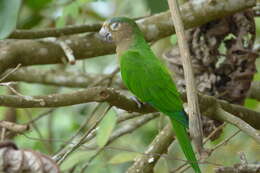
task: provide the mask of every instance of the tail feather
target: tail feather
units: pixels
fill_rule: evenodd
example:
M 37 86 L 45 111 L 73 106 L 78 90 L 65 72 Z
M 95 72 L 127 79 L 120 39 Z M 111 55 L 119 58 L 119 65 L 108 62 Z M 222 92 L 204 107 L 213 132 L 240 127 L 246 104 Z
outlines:
M 169 116 L 172 122 L 173 129 L 177 138 L 178 141 L 185 156 L 196 173 L 201 173 L 197 160 L 190 141 L 188 134 L 186 130 L 187 129 L 189 125 L 188 121 L 188 117 L 184 110 L 183 110 L 176 112 L 169 112 L 163 111 L 160 107 L 155 104 L 151 103 L 153 102 L 148 102 L 148 103 L 162 112 L 168 116 Z
M 179 122 L 179 121 L 174 118 L 170 116 L 170 118 L 172 122 L 173 129 L 180 145 L 183 151 L 185 156 L 190 163 L 190 164 L 196 173 L 201 173 L 196 157 L 191 144 L 188 134 L 184 125 Z

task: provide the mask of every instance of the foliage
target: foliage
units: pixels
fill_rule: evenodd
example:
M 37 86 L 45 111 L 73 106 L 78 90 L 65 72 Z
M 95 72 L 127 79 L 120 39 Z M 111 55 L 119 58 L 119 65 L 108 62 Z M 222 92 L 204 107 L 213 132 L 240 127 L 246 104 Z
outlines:
M 8 37 L 9 34 L 16 28 L 16 24 L 19 11 L 21 3 L 21 0 L 1 0 L 0 3 L 0 39 L 2 39 Z

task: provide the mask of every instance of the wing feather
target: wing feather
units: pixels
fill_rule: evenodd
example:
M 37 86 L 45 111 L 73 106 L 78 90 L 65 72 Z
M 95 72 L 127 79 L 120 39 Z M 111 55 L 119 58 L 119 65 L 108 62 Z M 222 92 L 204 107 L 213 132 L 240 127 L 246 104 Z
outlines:
M 149 58 L 145 56 L 138 51 L 129 50 L 122 55 L 120 63 L 121 69 L 121 73 L 123 80 L 130 91 L 138 97 L 141 101 L 153 103 L 153 106 L 165 113 L 170 112 L 180 111 L 183 109 L 182 104 L 182 100 L 181 100 L 178 92 L 169 72 L 162 62 L 158 59 L 152 54 L 151 54 Z

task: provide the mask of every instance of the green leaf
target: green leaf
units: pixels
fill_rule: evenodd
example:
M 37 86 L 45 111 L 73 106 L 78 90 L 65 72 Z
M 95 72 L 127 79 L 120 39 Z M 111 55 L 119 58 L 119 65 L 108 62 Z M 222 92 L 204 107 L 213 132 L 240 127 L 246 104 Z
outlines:
M 113 164 L 119 164 L 127 162 L 134 161 L 134 159 L 140 155 L 141 154 L 130 152 L 123 152 L 121 153 L 116 155 L 110 159 L 108 163 Z
M 253 109 L 257 108 L 257 107 L 259 103 L 259 102 L 253 99 L 249 99 L 249 98 L 245 100 L 244 106 L 248 108 Z
M 256 68 L 258 73 L 260 73 L 260 59 L 257 59 L 256 62 Z
M 258 37 L 260 34 L 260 17 L 255 17 L 256 31 L 257 31 L 256 34 Z
M 11 33 L 16 27 L 17 19 L 21 3 L 21 0 L 0 0 L 0 39 L 3 39 L 9 36 Z
M 87 152 L 89 151 L 77 151 L 73 153 L 62 163 L 60 168 L 63 170 L 67 170 L 80 163 L 80 162 L 84 162 L 88 159 L 95 154 L 95 151 Z
M 33 10 L 38 11 L 36 10 L 40 10 L 44 8 L 50 3 L 53 1 L 51 0 L 26 0 L 25 2 L 27 6 Z
M 70 4 L 65 7 L 63 11 L 64 11 L 64 16 L 70 16 L 74 18 L 76 18 L 79 14 L 79 9 L 80 5 L 79 7 L 80 4 L 76 2 L 74 2 Z
M 260 81 L 260 73 L 256 73 L 254 76 L 254 79 L 252 80 L 256 81 Z
M 90 0 L 78 0 L 76 1 L 82 5 L 85 5 L 83 4 L 88 3 L 92 1 Z
M 96 141 L 98 145 L 100 148 L 104 146 L 107 142 L 116 124 L 117 117 L 115 112 L 111 109 L 105 116 L 103 120 L 100 122 L 99 127 L 97 132 L 97 136 Z
M 176 45 L 177 43 L 177 38 L 175 34 L 170 37 L 170 42 L 171 40 L 172 45 Z
M 152 14 L 158 13 L 164 11 L 168 10 L 168 5 L 167 0 L 160 0 L 159 4 L 158 1 L 159 0 L 146 0 L 147 5 L 150 9 Z
M 66 22 L 66 20 L 64 16 L 61 16 L 61 18 L 60 16 L 56 22 L 56 24 L 55 24 L 57 28 L 60 28 L 65 26 Z
M 169 170 L 168 165 L 166 159 L 162 157 L 157 163 L 154 168 L 154 173 L 169 173 Z
M 76 19 L 79 15 L 79 11 L 81 4 L 80 2 L 76 1 L 74 2 L 73 2 L 65 6 L 62 11 L 62 16 L 60 16 L 56 22 L 56 27 L 60 28 L 65 26 L 67 17 L 69 16 Z

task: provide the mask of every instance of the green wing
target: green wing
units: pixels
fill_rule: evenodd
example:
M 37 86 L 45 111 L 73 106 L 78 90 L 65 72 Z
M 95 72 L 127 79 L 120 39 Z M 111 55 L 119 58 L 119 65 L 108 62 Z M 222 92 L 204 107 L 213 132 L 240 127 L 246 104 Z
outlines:
M 174 83 L 173 82 L 169 72 L 164 65 L 154 54 L 150 54 L 145 56 L 138 51 L 133 50 L 129 50 L 122 55 L 120 63 L 121 69 L 121 73 L 123 80 L 130 91 L 138 97 L 141 101 L 149 103 L 155 108 L 169 116 L 171 116 L 173 112 L 179 112 L 183 110 L 182 101 Z M 186 116 L 176 116 L 172 118 L 174 118 L 181 123 L 186 126 L 188 124 Z

